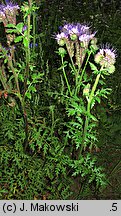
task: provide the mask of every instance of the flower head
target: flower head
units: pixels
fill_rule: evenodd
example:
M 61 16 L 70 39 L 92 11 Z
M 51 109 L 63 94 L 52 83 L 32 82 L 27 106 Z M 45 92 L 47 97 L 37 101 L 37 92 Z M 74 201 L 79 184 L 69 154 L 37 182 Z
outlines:
M 69 24 L 66 24 L 62 27 L 60 29 L 61 33 L 56 35 L 55 39 L 56 39 L 58 43 L 62 37 L 65 38 L 71 39 L 72 40 L 76 40 L 78 39 L 79 41 L 84 43 L 84 45 L 88 45 L 89 41 L 93 39 L 96 33 L 94 33 L 92 34 L 90 30 L 90 27 L 86 25 L 83 25 L 79 23 L 74 23 L 76 24 L 72 23 L 73 24 L 67 23 Z
M 84 43 L 86 45 L 87 44 L 88 46 L 89 41 L 93 39 L 95 35 L 95 33 L 91 34 L 84 34 L 86 33 L 82 34 L 79 38 L 79 41 Z
M 1 20 L 5 18 L 5 14 L 3 10 L 4 6 L 2 3 L 0 6 L 0 20 L 3 21 Z
M 27 26 L 25 24 L 22 29 L 22 33 L 23 32 L 27 30 Z
M 89 26 L 83 25 L 81 27 L 79 39 L 80 42 L 83 43 L 84 48 L 85 47 L 87 47 L 89 43 L 94 37 L 96 33 L 97 32 L 92 33 Z
M 63 46 L 65 43 L 65 39 L 69 37 L 68 36 L 66 33 L 62 32 L 57 34 L 56 34 L 55 38 L 57 41 L 59 45 Z
M 0 6 L 0 11 L 3 11 L 4 5 L 2 3 Z
M 98 63 L 102 66 L 106 68 L 107 68 L 115 64 L 116 58 L 116 52 L 113 48 L 109 48 L 109 46 L 108 46 L 104 48 L 101 48 L 97 54 L 95 56 L 95 62 Z
M 16 4 L 11 1 L 5 4 L 7 5 L 4 5 L 3 10 L 6 14 L 6 11 L 13 12 L 15 12 L 21 8 Z
M 11 23 L 16 24 L 16 17 L 18 10 L 20 7 L 16 4 L 11 1 L 6 1 L 6 4 L 1 4 L 0 7 L 0 21 L 3 21 L 5 27 L 7 25 L 9 21 L 10 24 Z

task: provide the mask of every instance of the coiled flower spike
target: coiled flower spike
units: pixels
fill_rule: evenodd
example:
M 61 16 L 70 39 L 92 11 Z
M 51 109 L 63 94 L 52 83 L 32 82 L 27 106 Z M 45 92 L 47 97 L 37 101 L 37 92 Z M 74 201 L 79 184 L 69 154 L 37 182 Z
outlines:
M 110 73 L 113 73 L 115 71 L 115 67 L 114 65 L 116 61 L 116 50 L 115 50 L 108 45 L 104 46 L 106 47 L 101 48 L 97 54 L 95 56 L 95 62 L 104 68 L 108 69 L 109 74 Z
M 0 21 L 2 21 L 2 23 L 3 21 L 5 28 L 7 24 L 10 23 L 16 24 L 16 16 L 18 12 L 18 11 L 20 8 L 19 6 L 11 1 L 6 1 L 6 4 L 1 4 L 0 7 Z
M 90 30 L 90 27 L 86 25 L 83 25 L 79 23 L 74 24 L 72 23 L 73 24 L 68 23 L 70 24 L 65 24 L 64 26 L 60 28 L 61 33 L 56 34 L 55 39 L 57 40 L 58 44 L 60 44 L 60 40 L 61 41 L 68 38 L 68 39 L 73 41 L 78 39 L 82 44 L 83 42 L 83 45 L 87 47 L 87 44 L 88 46 L 90 40 L 93 39 L 96 33 L 95 31 L 93 34 L 92 34 Z

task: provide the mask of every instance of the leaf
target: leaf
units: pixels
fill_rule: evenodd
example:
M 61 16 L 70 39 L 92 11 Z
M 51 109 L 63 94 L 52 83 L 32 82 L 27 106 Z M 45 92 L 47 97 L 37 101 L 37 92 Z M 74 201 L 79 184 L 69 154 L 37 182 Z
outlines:
M 29 91 L 36 92 L 36 88 L 34 86 L 30 86 L 29 89 Z
M 101 99 L 99 97 L 95 97 L 95 99 L 100 105 Z
M 20 80 L 23 82 L 24 80 L 24 76 L 21 74 L 18 75 Z
M 35 65 L 30 65 L 29 67 L 32 72 L 35 67 Z
M 94 63 L 89 62 L 91 69 L 91 70 L 96 71 L 98 71 L 97 67 L 93 64 Z
M 8 60 L 6 59 L 4 59 L 4 63 L 7 63 Z
M 58 70 L 63 70 L 63 68 L 64 68 L 68 65 L 64 64 L 66 65 L 63 64 L 62 66 L 57 69 Z
M 31 84 L 31 83 L 28 79 L 27 81 L 27 85 Z
M 81 117 L 77 116 L 76 117 L 79 122 L 79 123 L 83 124 L 83 121 Z
M 9 24 L 7 24 L 6 27 L 11 28 L 16 28 L 16 25 L 15 25 L 11 23 Z
M 9 82 L 15 77 L 13 75 L 9 78 L 8 82 Z
M 88 116 L 93 120 L 98 122 L 97 118 L 91 114 Z
M 73 67 L 69 62 L 69 66 L 71 69 L 72 74 L 74 75 L 74 71 L 75 72 Z
M 73 126 L 74 127 L 80 129 L 82 129 L 82 125 L 80 123 L 74 122 L 69 122 L 71 126 L 72 124 Z
M 21 36 L 17 36 L 14 40 L 15 43 L 22 41 L 23 37 Z
M 31 99 L 31 93 L 30 92 L 26 92 L 26 94 L 25 94 L 28 99 Z
M 25 47 L 26 49 L 29 45 L 29 43 L 26 37 L 23 39 L 24 48 Z
M 18 33 L 17 29 L 7 29 L 6 32 L 9 33 Z
M 24 23 L 20 22 L 21 23 L 18 23 L 16 27 L 21 34 L 22 32 L 22 28 L 23 30 Z
M 68 116 L 72 116 L 75 115 L 76 111 L 77 110 L 71 108 L 69 109 L 68 109 L 67 113 L 68 111 Z
M 32 74 L 32 78 L 33 80 L 37 79 L 38 74 L 37 73 L 33 73 L 35 74 Z

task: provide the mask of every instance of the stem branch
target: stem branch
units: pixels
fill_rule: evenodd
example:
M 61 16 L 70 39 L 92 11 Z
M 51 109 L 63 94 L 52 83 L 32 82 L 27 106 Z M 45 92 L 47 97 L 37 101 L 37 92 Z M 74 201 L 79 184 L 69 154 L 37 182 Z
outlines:
M 64 65 L 63 57 L 61 55 L 61 59 L 63 67 L 63 72 L 64 76 L 68 89 L 68 90 L 70 94 L 71 97 L 72 95 L 69 83 L 68 84 L 68 80 L 65 72 Z

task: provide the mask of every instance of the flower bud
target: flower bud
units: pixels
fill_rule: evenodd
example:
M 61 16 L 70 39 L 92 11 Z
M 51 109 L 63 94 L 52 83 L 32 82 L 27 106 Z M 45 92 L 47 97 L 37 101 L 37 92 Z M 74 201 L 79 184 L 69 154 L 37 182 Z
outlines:
M 99 52 L 95 55 L 95 59 L 94 59 L 97 64 L 99 64 L 103 58 L 103 57 Z
M 64 39 L 60 39 L 58 43 L 60 46 L 64 46 L 65 44 L 65 43 Z
M 97 43 L 97 38 L 94 37 L 91 41 L 92 46 L 93 45 L 96 45 Z
M 110 65 L 112 66 L 108 67 L 108 71 L 110 74 L 114 73 L 115 69 L 115 66 L 114 65 Z
M 59 50 L 59 54 L 64 57 L 67 52 L 66 51 L 64 48 L 60 47 Z
M 76 34 L 72 34 L 71 36 L 70 34 L 70 39 L 74 41 L 77 40 L 77 35 Z
M 88 83 L 83 90 L 83 95 L 88 96 L 89 96 L 90 86 L 90 84 Z

